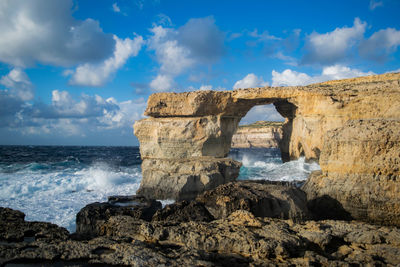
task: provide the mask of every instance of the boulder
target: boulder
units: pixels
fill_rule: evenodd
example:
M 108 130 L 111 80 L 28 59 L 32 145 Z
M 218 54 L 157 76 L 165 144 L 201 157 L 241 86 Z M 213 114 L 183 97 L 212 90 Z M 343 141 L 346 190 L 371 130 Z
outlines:
M 295 221 L 299 221 L 311 218 L 307 206 L 307 201 L 306 194 L 298 188 L 282 183 L 281 184 L 264 181 L 241 181 L 222 185 L 213 190 L 208 191 L 197 197 L 195 200 L 203 204 L 214 218 L 225 218 L 235 211 L 240 210 L 244 210 L 248 211 L 257 217 L 265 217 L 287 219 L 291 219 Z
M 25 214 L 19 211 L 7 208 L 0 207 L 0 241 L 13 242 L 24 242 L 29 243 L 37 241 L 56 241 L 65 240 L 69 238 L 69 232 L 64 228 L 58 226 L 54 224 L 43 222 L 28 222 L 24 220 Z
M 214 218 L 203 204 L 195 201 L 184 201 L 186 200 L 167 205 L 162 209 L 157 211 L 153 216 L 152 221 L 160 221 L 168 223 L 169 222 L 179 222 L 196 221 L 209 222 L 215 219 Z
M 89 204 L 79 211 L 76 218 L 76 235 L 83 237 L 94 237 L 99 235 L 102 226 L 110 217 L 118 215 L 124 215 L 129 216 L 135 219 L 151 220 L 152 217 L 156 211 L 162 207 L 161 203 L 158 201 L 145 199 L 144 197 L 134 196 L 114 196 L 109 198 L 108 202 L 99 203 L 99 202 Z

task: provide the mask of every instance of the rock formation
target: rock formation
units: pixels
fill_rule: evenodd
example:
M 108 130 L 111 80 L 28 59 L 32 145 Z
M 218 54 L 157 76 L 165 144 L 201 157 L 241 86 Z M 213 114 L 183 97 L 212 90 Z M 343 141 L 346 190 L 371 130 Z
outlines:
M 236 132 L 232 137 L 232 141 L 231 148 L 279 148 L 279 143 L 282 139 L 282 122 L 273 122 L 259 121 L 252 124 L 248 125 L 239 126 Z
M 162 209 L 159 202 L 136 197 L 110 198 L 108 202 L 91 204 L 82 209 L 77 217 L 77 233 L 70 235 L 66 229 L 49 223 L 25 221 L 22 212 L 0 207 L 0 265 L 5 266 L 178 266 L 398 266 L 400 262 L 400 230 L 396 227 L 383 227 L 364 223 L 327 220 L 319 221 L 307 221 L 303 220 L 308 214 L 305 195 L 301 190 L 283 183 L 279 184 L 246 181 L 227 184 L 206 192 L 193 201 L 184 201 L 169 205 Z
M 327 82 L 301 87 L 255 88 L 221 92 L 209 91 L 201 91 L 185 93 L 158 93 L 150 96 L 145 114 L 151 117 L 135 123 L 134 129 L 140 143 L 141 154 L 143 158 L 143 180 L 139 191 L 155 197 L 177 197 L 181 188 L 189 188 L 194 183 L 198 183 L 198 191 L 235 179 L 234 175 L 229 177 L 222 170 L 231 169 L 230 174 L 238 174 L 233 169 L 241 164 L 231 162 L 225 167 L 228 161 L 224 159 L 229 151 L 231 140 L 241 118 L 255 105 L 274 104 L 277 110 L 286 120 L 283 126 L 283 136 L 279 146 L 284 161 L 304 156 L 309 160 L 321 160 L 321 175 L 314 174 L 305 187 L 310 199 L 314 199 L 317 204 L 320 197 L 330 198 L 345 209 L 353 218 L 399 225 L 400 219 L 398 196 L 400 191 L 398 175 L 399 169 L 399 130 L 398 122 L 400 118 L 400 74 L 396 73 Z M 207 169 L 206 177 L 193 179 L 187 172 L 198 162 L 212 160 L 217 162 Z M 154 167 L 165 161 L 173 167 L 178 160 L 184 162 L 183 168 L 171 168 L 163 172 Z M 153 184 L 163 185 L 165 193 L 158 194 Z M 192 196 L 186 193 L 185 198 L 194 197 L 195 192 L 191 192 Z M 181 186 L 175 188 L 177 180 Z M 219 182 L 212 182 L 215 176 Z

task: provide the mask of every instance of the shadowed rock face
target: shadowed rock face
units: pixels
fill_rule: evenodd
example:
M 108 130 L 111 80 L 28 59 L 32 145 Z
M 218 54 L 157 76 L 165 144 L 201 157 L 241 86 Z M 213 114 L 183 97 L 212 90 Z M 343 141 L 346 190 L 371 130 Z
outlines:
M 391 217 L 389 223 L 399 225 L 400 215 L 397 211 L 398 204 L 394 205 L 396 210 L 382 204 L 391 194 L 383 196 L 383 192 L 393 192 L 394 196 L 399 190 L 399 180 L 392 179 L 399 167 L 399 153 L 395 153 L 399 139 L 398 135 L 391 136 L 390 132 L 399 131 L 397 123 L 400 119 L 400 74 L 385 74 L 359 78 L 333 81 L 301 87 L 253 88 L 221 92 L 203 91 L 184 93 L 159 93 L 150 96 L 145 114 L 151 117 L 135 123 L 134 128 L 140 143 L 141 154 L 145 161 L 149 159 L 154 160 L 167 159 L 172 162 L 182 158 L 193 162 L 185 166 L 189 168 L 200 157 L 213 157 L 223 165 L 223 160 L 230 148 L 231 140 L 240 120 L 253 106 L 273 103 L 278 111 L 287 120 L 282 128 L 284 134 L 279 144 L 283 160 L 287 161 L 302 156 L 309 160 L 321 161 L 322 176 L 313 176 L 313 182 L 308 183 L 305 189 L 311 198 L 326 195 L 338 201 L 353 218 L 373 220 L 382 215 L 385 221 L 385 210 Z M 151 176 L 153 180 L 169 179 L 166 175 L 158 175 L 145 163 L 142 169 L 144 177 L 140 188 L 146 187 L 146 177 Z M 388 133 L 381 137 L 387 145 L 378 145 L 371 140 L 379 139 L 383 128 Z M 179 177 L 186 178 L 178 172 L 170 172 L 173 182 Z M 354 198 L 360 194 L 369 194 L 369 189 L 373 191 L 370 198 Z M 357 135 L 365 130 L 371 133 L 357 139 Z M 170 193 L 171 198 L 180 193 Z M 208 168 L 208 174 L 216 172 Z M 226 180 L 235 180 L 233 176 Z M 155 198 L 160 196 L 153 192 Z

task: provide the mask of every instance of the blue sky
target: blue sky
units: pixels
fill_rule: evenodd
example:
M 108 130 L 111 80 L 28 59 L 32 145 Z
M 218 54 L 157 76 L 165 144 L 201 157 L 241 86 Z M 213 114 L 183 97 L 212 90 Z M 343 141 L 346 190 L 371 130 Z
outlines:
M 142 118 L 148 95 L 165 91 L 222 90 L 260 86 L 304 85 L 328 80 L 400 71 L 400 1 L 394 0 L 300 1 L 239 1 L 112 0 L 0 0 L 0 101 L 0 144 L 43 145 L 138 145 L 132 131 L 132 123 Z M 281 119 L 271 105 L 252 108 L 242 122 Z

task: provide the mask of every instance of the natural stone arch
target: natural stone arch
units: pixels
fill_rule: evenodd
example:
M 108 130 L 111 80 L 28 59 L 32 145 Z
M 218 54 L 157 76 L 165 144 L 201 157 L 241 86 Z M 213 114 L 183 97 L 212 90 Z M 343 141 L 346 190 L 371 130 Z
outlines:
M 291 160 L 290 142 L 292 134 L 293 122 L 296 116 L 297 106 L 287 97 L 270 97 L 263 95 L 243 95 L 241 90 L 230 92 L 202 91 L 176 94 L 172 93 L 161 93 L 150 96 L 146 113 L 150 118 L 135 122 L 135 134 L 140 142 L 141 155 L 143 159 L 142 169 L 143 179 L 138 193 L 148 197 L 182 199 L 189 199 L 201 192 L 236 179 L 238 175 L 241 164 L 231 159 L 226 159 L 231 147 L 232 136 L 236 131 L 240 121 L 253 106 L 260 105 L 274 104 L 277 110 L 286 120 L 283 129 L 283 138 L 280 143 L 280 147 L 283 161 Z
M 303 155 L 307 160 L 317 160 L 324 159 L 321 168 L 321 173 L 312 175 L 304 188 L 311 198 L 318 198 L 322 194 L 330 197 L 342 205 L 355 218 L 373 220 L 385 220 L 393 224 L 400 225 L 400 170 L 397 165 L 400 160 L 399 149 L 400 93 L 400 74 L 381 75 L 321 83 L 302 87 L 260 88 L 241 89 L 232 91 L 201 91 L 185 93 L 158 93 L 150 96 L 145 114 L 151 117 L 135 123 L 134 129 L 140 143 L 141 155 L 143 159 L 142 169 L 143 177 L 138 194 L 153 198 L 189 199 L 201 192 L 236 179 L 241 164 L 225 157 L 229 150 L 232 136 L 240 120 L 250 108 L 256 105 L 273 103 L 277 109 L 287 120 L 284 139 L 281 148 L 284 160 L 295 159 Z M 359 197 L 360 192 L 370 192 L 367 199 Z M 391 206 L 378 204 L 385 203 L 391 198 Z M 358 131 L 367 133 L 358 137 Z M 386 133 L 381 137 L 380 132 Z

